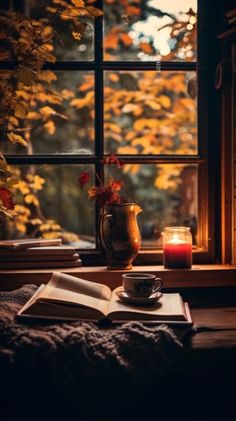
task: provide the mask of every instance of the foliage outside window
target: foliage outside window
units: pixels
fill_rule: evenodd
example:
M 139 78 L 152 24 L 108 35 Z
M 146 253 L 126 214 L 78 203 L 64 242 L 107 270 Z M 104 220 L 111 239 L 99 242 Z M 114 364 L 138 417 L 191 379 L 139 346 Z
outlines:
M 91 185 L 98 182 L 95 173 L 101 179 L 110 177 L 111 166 L 102 163 L 104 156 L 113 152 L 123 160 L 124 167 L 116 169 L 118 178 L 122 181 L 125 196 L 139 204 L 143 210 L 139 220 L 142 239 L 142 249 L 154 251 L 161 247 L 161 232 L 166 225 L 187 225 L 191 227 L 196 250 L 203 248 L 201 231 L 203 222 L 199 204 L 201 199 L 199 184 L 205 164 L 199 153 L 196 61 L 197 57 L 197 0 L 186 0 L 179 5 L 173 0 L 128 1 L 106 0 L 99 2 L 76 0 L 49 0 L 40 2 L 40 6 L 32 0 L 24 0 L 20 13 L 2 11 L 1 20 L 3 26 L 0 53 L 6 67 L 1 72 L 1 89 L 6 92 L 5 85 L 11 76 L 15 82 L 15 100 L 17 104 L 12 112 L 10 99 L 9 112 L 5 114 L 4 126 L 6 137 L 2 136 L 2 150 L 13 173 L 9 190 L 14 192 L 16 216 L 3 220 L 1 234 L 3 238 L 42 236 L 46 238 L 62 237 L 65 243 L 71 243 L 81 249 L 98 249 L 97 235 L 98 209 L 88 199 L 85 192 L 80 190 L 78 183 L 79 174 L 84 171 L 89 172 Z M 44 67 L 32 68 L 32 55 L 36 55 L 42 63 L 47 62 Z M 17 77 L 13 61 L 22 61 L 28 53 L 26 63 L 17 67 Z M 103 16 L 99 11 L 98 6 L 103 8 Z

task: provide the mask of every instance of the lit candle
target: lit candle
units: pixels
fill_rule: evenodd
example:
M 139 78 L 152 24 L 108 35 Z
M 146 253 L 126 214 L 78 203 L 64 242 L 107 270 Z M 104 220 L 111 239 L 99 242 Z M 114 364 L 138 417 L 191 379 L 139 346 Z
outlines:
M 192 264 L 192 238 L 189 227 L 168 227 L 164 229 L 163 238 L 163 248 L 164 268 L 191 268 Z

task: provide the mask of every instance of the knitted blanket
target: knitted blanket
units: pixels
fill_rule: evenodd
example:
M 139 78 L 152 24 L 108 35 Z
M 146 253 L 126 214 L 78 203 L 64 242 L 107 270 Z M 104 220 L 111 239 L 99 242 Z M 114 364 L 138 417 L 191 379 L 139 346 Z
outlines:
M 0 292 L 0 391 L 1 407 L 4 419 L 126 419 L 126 415 L 134 408 L 138 409 L 142 402 L 148 401 L 150 392 L 157 385 L 162 376 L 170 372 L 183 346 L 171 329 L 164 325 L 151 327 L 135 322 L 129 322 L 117 327 L 102 329 L 93 323 L 83 322 L 20 321 L 15 319 L 16 313 L 38 288 L 34 285 L 27 285 L 17 290 L 10 292 Z M 137 412 L 133 418 L 137 419 Z

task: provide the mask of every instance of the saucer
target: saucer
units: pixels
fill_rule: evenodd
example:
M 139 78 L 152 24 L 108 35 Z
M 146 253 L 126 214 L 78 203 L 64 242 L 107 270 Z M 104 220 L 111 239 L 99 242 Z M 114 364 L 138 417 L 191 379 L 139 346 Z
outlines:
M 161 298 L 163 294 L 160 292 L 153 293 L 150 297 L 136 297 L 128 296 L 125 291 L 121 289 L 121 290 L 116 291 L 116 294 L 121 301 L 132 304 L 145 305 L 150 305 L 155 303 Z

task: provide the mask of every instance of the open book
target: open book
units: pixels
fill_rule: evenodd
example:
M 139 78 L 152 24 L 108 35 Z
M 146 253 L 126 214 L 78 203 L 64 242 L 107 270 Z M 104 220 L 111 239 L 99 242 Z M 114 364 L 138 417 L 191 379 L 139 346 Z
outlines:
M 191 317 L 187 303 L 183 303 L 181 296 L 177 293 L 173 293 L 163 294 L 161 298 L 152 306 L 138 306 L 125 303 L 121 301 L 115 293 L 123 287 L 118 287 L 112 291 L 109 287 L 105 285 L 84 280 L 70 275 L 54 272 L 50 280 L 47 285 L 41 285 L 34 295 L 23 307 L 17 314 L 21 317 L 31 317 L 52 319 L 71 320 L 101 321 L 107 319 L 113 322 L 121 322 L 133 320 L 145 322 L 184 324 L 192 324 Z

